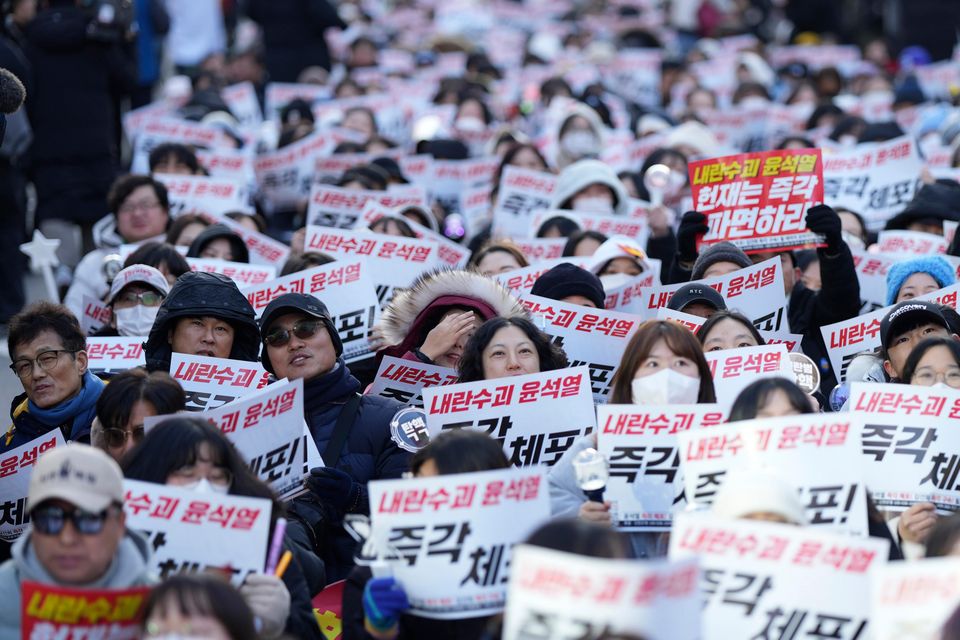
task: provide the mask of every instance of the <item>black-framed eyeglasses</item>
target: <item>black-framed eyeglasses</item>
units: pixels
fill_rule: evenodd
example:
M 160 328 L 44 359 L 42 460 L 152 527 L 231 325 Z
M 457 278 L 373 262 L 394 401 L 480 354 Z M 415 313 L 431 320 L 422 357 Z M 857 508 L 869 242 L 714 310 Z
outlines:
M 35 363 L 43 371 L 49 371 L 57 366 L 61 353 L 76 354 L 77 350 L 58 349 L 41 352 L 33 359 L 21 358 L 9 365 L 12 371 L 21 379 L 26 379 L 32 376 Z
M 281 327 L 277 327 L 264 336 L 264 341 L 268 346 L 275 347 L 281 347 L 287 344 L 291 338 L 291 334 L 302 340 L 308 339 L 314 336 L 320 328 L 322 321 L 318 320 L 300 320 L 293 325 L 292 330 L 288 330 Z
M 108 448 L 117 449 L 123 447 L 130 437 L 135 444 L 144 438 L 144 426 L 142 425 L 136 425 L 130 430 L 114 428 L 103 428 L 105 442 Z
M 105 523 L 111 512 L 112 507 L 98 513 L 93 513 L 80 509 L 68 509 L 55 505 L 39 506 L 31 512 L 31 519 L 34 530 L 46 535 L 59 535 L 65 527 L 67 521 L 70 521 L 78 532 L 85 535 L 96 535 L 102 532 Z

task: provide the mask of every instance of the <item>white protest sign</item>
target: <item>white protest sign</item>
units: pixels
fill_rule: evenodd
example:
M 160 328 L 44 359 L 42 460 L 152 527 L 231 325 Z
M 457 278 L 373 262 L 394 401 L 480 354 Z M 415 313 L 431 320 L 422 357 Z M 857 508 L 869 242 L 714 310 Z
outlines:
M 667 307 L 661 307 L 657 312 L 656 319 L 674 321 L 684 326 L 695 334 L 706 321 L 704 317 L 673 310 Z M 784 345 L 790 353 L 801 352 L 802 335 L 779 331 L 778 332 L 758 330 L 766 345 Z M 707 345 L 705 351 L 711 349 Z
M 399 213 L 406 207 L 402 206 L 391 209 L 372 199 L 366 202 L 361 216 L 354 228 L 358 228 L 362 225 L 368 227 L 380 218 L 385 216 L 402 219 L 420 239 L 432 240 L 438 244 L 438 257 L 442 263 L 456 269 L 463 269 L 470 259 L 471 251 L 464 246 L 455 242 L 407 217 L 399 216 Z
M 863 471 L 866 484 L 877 507 L 884 511 L 898 513 L 919 502 L 932 502 L 941 514 L 947 514 L 960 509 L 960 488 L 957 483 L 957 474 L 960 469 L 960 433 L 953 422 L 960 418 L 960 392 L 952 389 L 907 385 L 854 382 L 851 386 L 849 411 L 863 422 L 862 439 Z
M 823 67 L 834 67 L 840 64 L 848 64 L 858 62 L 861 58 L 861 52 L 858 46 L 850 45 L 816 44 L 818 45 L 799 45 L 771 46 L 768 50 L 768 56 L 769 64 L 774 68 L 780 68 L 794 62 L 801 62 L 814 69 L 819 69 Z
M 251 82 L 241 82 L 223 88 L 220 93 L 233 115 L 242 127 L 255 126 L 261 123 L 263 119 L 260 109 L 259 101 L 254 86 Z
M 726 410 L 719 404 L 698 404 L 694 405 L 642 406 L 638 405 L 601 405 L 597 407 L 598 437 L 597 449 L 609 462 L 609 477 L 603 497 L 612 502 L 613 524 L 622 531 L 664 531 L 670 528 L 674 510 L 682 504 L 683 482 L 679 471 L 678 432 L 717 426 L 726 421 Z
M 217 217 L 231 211 L 251 211 L 244 195 L 244 185 L 231 179 L 202 176 L 194 176 L 167 174 L 157 174 L 156 179 L 166 186 L 170 205 L 170 215 L 175 218 L 185 214 L 205 214 Z
M 823 161 L 824 189 L 824 201 L 830 206 L 847 208 L 861 214 L 866 221 L 869 231 L 880 231 L 888 219 L 901 210 L 913 198 L 923 165 L 915 142 L 911 137 L 905 136 L 884 142 L 860 144 L 851 149 L 824 153 Z
M 366 394 L 379 396 L 395 400 L 407 405 L 422 408 L 424 404 L 422 394 L 423 389 L 436 386 L 444 386 L 457 383 L 458 375 L 455 369 L 428 364 L 413 360 L 384 356 L 373 382 Z
M 553 465 L 578 438 L 592 432 L 597 425 L 590 384 L 590 372 L 586 366 L 545 372 L 423 389 L 423 396 L 429 434 L 433 437 L 444 429 L 467 428 L 486 432 L 500 442 L 512 464 L 519 466 L 542 464 Z
M 597 309 L 527 294 L 521 301 L 541 329 L 567 354 L 571 366 L 587 366 L 590 371 L 592 393 L 596 403 L 603 404 L 609 394 L 613 376 L 618 369 L 625 347 L 643 320 L 635 316 L 602 309 Z
M 773 470 L 798 491 L 810 525 L 818 527 L 827 527 L 862 535 L 867 533 L 866 495 L 863 479 L 860 445 L 861 422 L 845 414 L 807 414 L 780 418 L 765 418 L 721 425 L 707 430 L 697 430 L 678 433 L 681 466 L 684 476 L 686 498 L 690 503 L 711 504 L 728 471 L 752 468 Z
M 880 566 L 873 575 L 872 586 L 871 638 L 875 640 L 941 640 L 943 625 L 960 604 L 960 557 L 943 557 L 918 559 L 907 562 L 893 562 Z
M 897 230 L 893 231 L 879 231 L 876 247 L 876 251 L 885 254 L 907 254 L 925 256 L 945 253 L 949 244 L 947 240 L 941 235 L 915 231 Z
M 214 150 L 197 150 L 196 155 L 200 164 L 212 177 L 223 178 L 245 185 L 249 188 L 256 186 L 256 177 L 254 169 L 254 157 L 252 153 L 242 150 L 218 149 Z
M 276 267 L 271 265 L 259 265 L 234 262 L 210 258 L 198 258 L 188 257 L 186 259 L 192 271 L 214 273 L 225 275 L 236 283 L 240 287 L 262 284 L 274 280 L 277 272 Z
M 641 217 L 616 215 L 610 215 L 555 209 L 541 209 L 534 212 L 531 217 L 531 225 L 528 231 L 528 235 L 533 236 L 543 223 L 553 217 L 562 216 L 576 221 L 582 230 L 596 231 L 606 236 L 620 235 L 635 239 L 644 244 L 648 233 L 648 225 L 645 219 Z
M 506 600 L 506 579 L 513 545 L 523 540 L 538 526 L 550 518 L 549 492 L 544 468 L 511 468 L 488 471 L 398 480 L 376 480 L 369 483 L 371 534 L 381 552 L 386 554 L 395 578 L 402 586 L 410 602 L 412 615 L 437 619 L 459 619 L 491 615 L 502 611 Z
M 353 229 L 361 218 L 365 205 L 371 200 L 390 208 L 399 208 L 411 206 L 427 206 L 426 194 L 420 187 L 413 187 L 404 191 L 372 191 L 349 189 L 327 185 L 315 184 L 311 190 L 307 213 L 307 225 L 345 229 Z
M 679 562 L 598 558 L 527 545 L 517 545 L 513 554 L 502 640 L 598 638 L 642 638 L 652 640 L 698 640 L 701 636 L 701 606 L 698 586 L 699 568 L 693 559 Z
M 394 288 L 410 286 L 420 275 L 439 266 L 439 245 L 434 241 L 313 226 L 308 226 L 305 244 L 305 251 L 319 251 L 344 260 L 360 258 L 369 269 L 370 276 L 377 288 L 378 299 L 385 305 L 392 297 Z
M 556 260 L 562 258 L 563 251 L 567 242 L 567 238 L 537 238 L 515 239 L 514 243 L 531 265 L 547 260 Z
M 618 50 L 609 65 L 609 75 L 605 74 L 605 84 L 616 93 L 638 104 L 653 107 L 660 104 L 660 79 L 663 54 L 659 48 L 630 48 Z
M 146 341 L 147 337 L 124 337 L 87 337 L 85 350 L 88 360 L 88 369 L 95 374 L 115 374 L 133 368 L 145 366 L 145 357 L 143 351 L 143 345 Z
M 81 330 L 88 337 L 110 322 L 112 315 L 110 308 L 103 302 L 87 295 L 82 295 L 83 314 L 79 317 Z
M 539 210 L 550 208 L 557 177 L 552 174 L 511 166 L 506 166 L 501 176 L 494 213 L 494 235 L 518 238 L 527 237 L 533 213 Z
M 464 160 L 434 160 L 431 166 L 433 174 L 429 181 L 426 185 L 429 191 L 431 202 L 439 204 L 445 211 L 460 213 L 465 209 L 463 196 L 468 188 L 473 187 L 490 185 L 501 160 L 497 156 L 473 158 Z
M 263 573 L 265 565 L 272 504 L 269 500 L 216 493 L 200 493 L 181 487 L 124 479 L 124 506 L 127 528 L 145 533 L 153 550 L 150 562 L 151 570 L 162 579 L 184 572 L 195 573 L 210 569 L 228 572 L 232 583 L 239 587 L 250 573 Z
M 778 256 L 725 275 L 696 281 L 714 287 L 723 297 L 728 309 L 739 311 L 748 317 L 759 330 L 776 332 L 786 328 L 786 301 L 783 282 L 782 265 Z M 645 319 L 655 318 L 659 308 L 666 307 L 675 292 L 690 283 L 675 284 L 648 288 L 639 297 L 633 296 L 629 303 L 620 305 L 619 309 L 638 314 Z M 610 307 L 609 292 L 607 306 Z
M 864 303 L 860 313 L 870 312 L 885 306 L 887 293 L 886 278 L 888 270 L 899 261 L 905 258 L 902 256 L 882 255 L 878 253 L 854 250 L 852 253 L 860 288 L 861 299 Z
M 203 411 L 201 416 L 219 427 L 249 465 L 253 473 L 270 486 L 281 499 L 288 499 L 303 492 L 303 480 L 314 467 L 324 466 L 314 440 L 304 421 L 303 404 L 304 400 L 303 379 L 280 381 L 219 408 Z
M 149 154 L 157 146 L 164 143 L 180 143 L 196 148 L 212 149 L 223 148 L 232 148 L 233 142 L 220 127 L 184 120 L 174 117 L 161 116 L 145 118 L 140 124 L 133 142 L 133 157 L 130 172 L 136 174 L 149 174 Z
M 265 90 L 265 104 L 264 117 L 270 119 L 279 120 L 282 109 L 295 99 L 302 99 L 311 105 L 322 100 L 327 100 L 331 98 L 331 87 L 314 84 L 302 83 L 291 83 L 269 82 Z
M 316 158 L 330 153 L 336 144 L 334 137 L 326 133 L 318 131 L 281 149 L 258 156 L 253 164 L 260 191 L 272 208 L 293 207 L 308 197 L 313 179 Z
M 250 264 L 270 266 L 280 270 L 288 258 L 291 252 L 289 246 L 275 240 L 267 235 L 254 231 L 230 218 L 224 217 L 210 218 L 208 220 L 227 226 L 235 233 L 241 237 L 249 250 Z
M 777 344 L 713 351 L 704 354 L 713 377 L 715 391 L 718 402 L 730 407 L 743 389 L 758 379 L 773 377 L 782 377 L 791 381 L 795 380 L 787 348 L 784 344 Z
M 343 356 L 348 363 L 368 356 L 373 352 L 368 338 L 371 330 L 379 320 L 380 309 L 374 284 L 369 275 L 369 267 L 354 259 L 346 259 L 291 274 L 263 284 L 241 289 L 259 317 L 271 301 L 286 293 L 301 293 L 313 295 L 326 305 L 343 344 Z
M 827 348 L 831 366 L 835 372 L 839 372 L 838 380 L 845 380 L 847 367 L 858 353 L 874 350 L 882 345 L 879 332 L 881 320 L 892 309 L 890 305 L 845 321 L 820 327 Z M 933 301 L 957 309 L 958 292 L 960 292 L 960 284 L 955 284 L 918 297 L 915 299 Z
M 889 541 L 880 538 L 851 536 L 815 528 L 746 520 L 732 520 L 700 514 L 680 514 L 676 518 L 670 540 L 669 559 L 676 560 L 697 557 L 701 570 L 701 591 L 706 601 L 703 609 L 702 640 L 804 637 L 867 638 L 870 618 L 870 582 L 875 572 L 886 563 Z
M 587 264 L 586 258 L 578 257 L 565 257 L 553 260 L 544 260 L 539 263 L 518 269 L 514 269 L 494 276 L 496 280 L 510 290 L 516 297 L 527 295 L 539 277 L 547 271 L 560 264 L 568 263 L 585 268 Z
M 60 429 L 53 430 L 1 455 L 0 460 L 0 506 L 2 510 L 0 517 L 0 540 L 11 542 L 19 537 L 29 520 L 27 514 L 27 498 L 30 478 L 39 455 L 53 448 L 65 446 L 66 442 Z
M 186 400 L 186 411 L 200 411 L 217 408 L 238 398 L 263 388 L 268 384 L 269 375 L 258 362 L 251 362 L 185 354 L 175 352 L 171 354 L 170 374 L 183 388 Z

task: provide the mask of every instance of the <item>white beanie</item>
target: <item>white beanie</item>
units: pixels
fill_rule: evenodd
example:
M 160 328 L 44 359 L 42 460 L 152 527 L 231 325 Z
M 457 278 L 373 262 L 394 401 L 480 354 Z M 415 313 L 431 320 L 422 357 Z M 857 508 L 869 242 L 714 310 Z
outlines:
M 776 75 L 767 62 L 755 52 L 745 51 L 738 56 L 738 65 L 746 68 L 752 80 L 760 84 L 769 90 L 772 87 L 776 79 Z
M 692 147 L 702 156 L 707 158 L 714 157 L 719 145 L 717 138 L 704 124 L 691 120 L 676 127 L 667 134 L 664 146 L 672 148 L 681 145 Z
M 635 260 L 642 268 L 645 273 L 651 267 L 646 261 L 646 254 L 638 242 L 626 236 L 616 235 L 609 238 L 597 248 L 591 259 L 589 270 L 598 275 L 609 262 L 618 258 L 627 258 Z
M 712 510 L 714 514 L 729 518 L 741 518 L 752 513 L 773 513 L 781 516 L 791 523 L 802 526 L 809 524 L 797 490 L 783 478 L 772 471 L 761 469 L 748 469 L 728 472 L 713 501 Z
M 593 184 L 600 184 L 608 187 L 613 191 L 616 202 L 614 204 L 614 213 L 621 215 L 628 213 L 629 208 L 628 195 L 625 188 L 614 170 L 608 165 L 600 160 L 590 159 L 586 159 L 575 162 L 563 169 L 558 176 L 552 196 L 551 208 L 562 209 L 562 204 L 584 189 Z

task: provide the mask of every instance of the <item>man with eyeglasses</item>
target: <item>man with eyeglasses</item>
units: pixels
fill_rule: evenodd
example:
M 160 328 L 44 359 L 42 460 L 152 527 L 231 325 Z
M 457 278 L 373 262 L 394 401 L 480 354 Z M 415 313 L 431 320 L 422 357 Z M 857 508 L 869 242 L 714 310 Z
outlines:
M 105 453 L 87 445 L 72 443 L 49 451 L 38 459 L 30 479 L 27 502 L 31 525 L 13 545 L 12 558 L 0 565 L 0 640 L 20 639 L 21 583 L 27 581 L 62 587 L 100 589 L 121 589 L 149 585 L 155 582 L 149 571 L 150 548 L 146 538 L 125 528 L 123 477 L 119 466 Z
M 110 322 L 93 334 L 98 337 L 117 336 L 148 336 L 158 313 L 160 305 L 169 292 L 169 284 L 164 275 L 154 267 L 141 264 L 135 264 L 120 271 L 111 284 L 110 292 L 105 300 L 111 311 Z
M 328 583 L 345 578 L 353 564 L 355 543 L 341 526 L 345 514 L 369 514 L 367 481 L 400 477 L 408 467 L 410 452 L 401 448 L 391 434 L 390 421 L 405 406 L 395 401 L 377 396 L 360 395 L 360 383 L 349 371 L 342 356 L 343 346 L 327 307 L 314 296 L 290 292 L 278 297 L 265 308 L 261 321 L 261 332 L 263 341 L 262 366 L 278 378 L 304 379 L 305 419 L 327 467 L 313 469 L 306 482 L 310 492 L 291 506 L 294 517 L 299 517 L 316 536 L 314 541 L 306 541 L 325 562 Z M 331 537 L 330 544 L 322 543 L 326 533 Z
M 65 306 L 43 301 L 30 306 L 12 319 L 9 326 L 8 347 L 12 363 L 10 367 L 23 386 L 24 393 L 13 401 L 11 415 L 13 423 L 0 441 L 0 452 L 10 451 L 55 429 L 60 429 L 65 440 L 88 442 L 91 427 L 96 411 L 96 404 L 105 384 L 88 370 L 88 361 L 85 349 L 86 341 L 76 318 Z
M 161 240 L 170 222 L 168 193 L 164 185 L 150 176 L 142 175 L 128 175 L 118 178 L 111 188 L 106 202 L 112 213 L 94 224 L 94 240 L 98 248 L 84 256 L 77 266 L 70 286 L 63 302 L 79 317 L 83 311 L 83 295 L 100 301 L 109 292 L 110 278 L 105 269 L 105 258 L 116 251 L 121 244 L 138 244 L 155 238 Z

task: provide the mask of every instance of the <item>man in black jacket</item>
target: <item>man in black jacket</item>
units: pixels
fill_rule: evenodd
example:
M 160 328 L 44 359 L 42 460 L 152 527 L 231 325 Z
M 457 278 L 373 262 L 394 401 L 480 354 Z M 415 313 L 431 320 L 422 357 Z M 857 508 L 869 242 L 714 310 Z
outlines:
M 826 205 L 816 205 L 807 211 L 806 221 L 808 230 L 825 236 L 826 246 L 817 249 L 821 273 L 822 287 L 818 293 L 808 289 L 799 281 L 793 254 L 789 252 L 767 252 L 748 257 L 755 263 L 778 255 L 782 261 L 789 327 L 792 333 L 804 335 L 800 348 L 819 366 L 821 373 L 821 391 L 826 397 L 837 382 L 836 375 L 832 370 L 820 328 L 858 316 L 860 305 L 860 287 L 852 255 L 842 236 L 842 224 L 836 212 Z M 678 230 L 678 252 L 670 271 L 670 282 L 683 282 L 691 279 L 692 274 L 702 278 L 711 265 L 705 265 L 697 249 L 697 239 L 708 231 L 705 215 L 691 211 L 684 215 Z M 738 250 L 728 251 L 722 262 L 731 264 L 727 272 L 746 266 L 747 256 Z
M 267 71 L 272 82 L 296 82 L 300 73 L 307 67 L 317 66 L 330 70 L 331 62 L 324 34 L 328 28 L 346 29 L 346 25 L 339 16 L 335 7 L 327 0 L 249 0 L 247 15 L 260 25 L 263 31 Z

